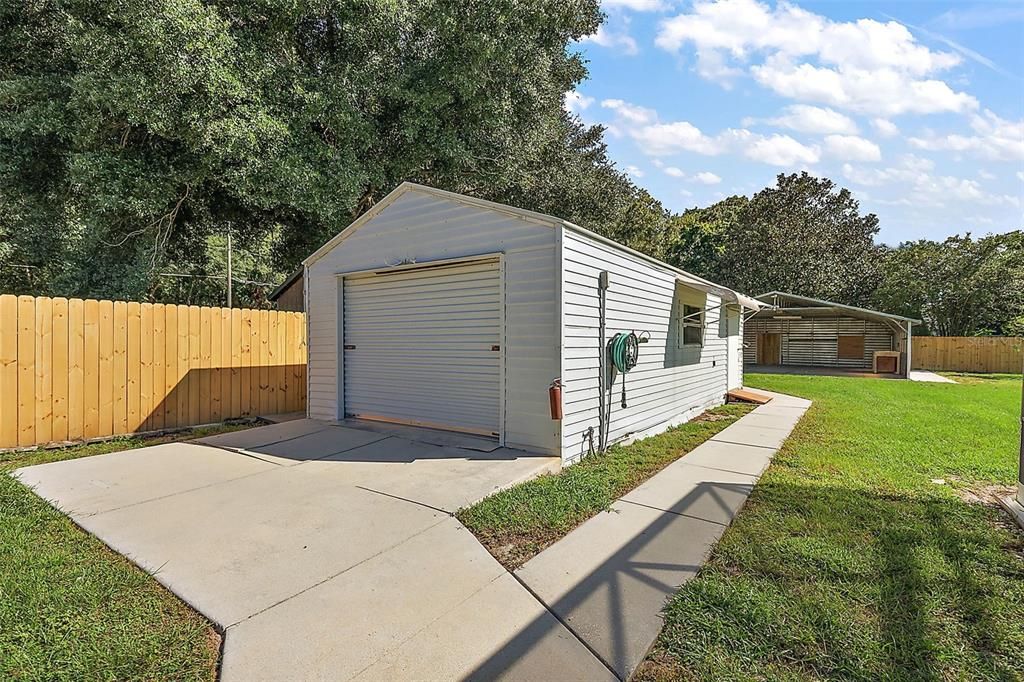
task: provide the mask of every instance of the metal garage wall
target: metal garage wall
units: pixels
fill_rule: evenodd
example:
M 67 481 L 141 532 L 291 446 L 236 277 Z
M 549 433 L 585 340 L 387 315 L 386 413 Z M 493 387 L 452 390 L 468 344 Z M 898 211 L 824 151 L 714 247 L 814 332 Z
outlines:
M 507 445 L 556 454 L 559 443 L 559 423 L 550 419 L 547 402 L 547 385 L 559 374 L 557 309 L 554 302 L 557 290 L 555 231 L 552 225 L 444 197 L 429 191 L 411 188 L 309 265 L 306 278 L 309 333 L 309 416 L 329 420 L 338 418 L 339 400 L 339 273 L 384 268 L 404 262 L 422 262 L 501 252 L 504 258 L 506 329 L 505 436 Z
M 607 300 L 607 338 L 620 331 L 649 331 L 651 342 L 641 345 L 638 365 L 626 376 L 628 408 L 620 407 L 621 376 L 614 382 L 609 433 L 610 442 L 685 421 L 710 406 L 722 403 L 727 389 L 727 338 L 719 324 L 720 308 L 707 311 L 703 347 L 677 348 L 674 326 L 682 295 L 688 303 L 715 308 L 720 302 L 717 297 L 681 287 L 677 290 L 677 273 L 571 229 L 562 230 L 563 346 L 564 418 L 562 422 L 563 458 L 572 462 L 587 453 L 587 433 L 591 426 L 596 434 L 598 423 L 598 367 L 600 351 L 597 278 L 602 269 L 610 271 L 611 283 Z
M 343 283 L 345 410 L 349 415 L 467 431 L 489 436 L 500 434 L 502 369 L 502 311 L 500 265 L 498 257 L 439 267 L 430 267 L 346 277 Z
M 767 317 L 756 316 L 746 322 L 744 337 L 744 361 L 752 365 L 757 364 L 757 347 L 758 333 L 778 333 L 782 335 L 782 365 L 821 366 L 854 369 L 872 369 L 874 351 L 894 349 L 894 334 L 885 324 L 875 321 L 849 317 L 829 318 L 807 318 L 799 320 L 779 320 Z M 865 336 L 864 355 L 861 359 L 841 359 L 837 357 L 837 344 L 839 335 L 861 335 Z

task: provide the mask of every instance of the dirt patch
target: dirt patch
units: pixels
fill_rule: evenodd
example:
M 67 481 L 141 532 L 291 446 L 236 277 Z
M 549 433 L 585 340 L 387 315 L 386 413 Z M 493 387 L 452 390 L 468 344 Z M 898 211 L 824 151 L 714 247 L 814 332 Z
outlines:
M 1011 496 L 1016 492 L 1014 487 L 994 484 L 990 485 L 959 487 L 954 489 L 957 495 L 966 502 L 972 504 L 999 505 L 999 499 Z
M 737 419 L 737 415 L 721 414 L 717 414 L 710 412 L 705 412 L 690 420 L 693 422 L 714 422 L 734 420 Z

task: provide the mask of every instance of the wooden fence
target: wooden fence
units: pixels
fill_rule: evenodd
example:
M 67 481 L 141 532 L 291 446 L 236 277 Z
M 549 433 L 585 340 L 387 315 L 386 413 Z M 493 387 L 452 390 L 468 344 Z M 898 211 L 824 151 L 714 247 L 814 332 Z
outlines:
M 1021 373 L 1024 360 L 1024 338 L 1018 337 L 937 337 L 919 336 L 912 339 L 912 364 L 914 369 L 957 371 L 988 373 Z
M 0 299 L 0 449 L 218 422 L 230 418 L 305 410 L 306 358 L 305 322 L 303 313 L 110 301 L 2 295 Z

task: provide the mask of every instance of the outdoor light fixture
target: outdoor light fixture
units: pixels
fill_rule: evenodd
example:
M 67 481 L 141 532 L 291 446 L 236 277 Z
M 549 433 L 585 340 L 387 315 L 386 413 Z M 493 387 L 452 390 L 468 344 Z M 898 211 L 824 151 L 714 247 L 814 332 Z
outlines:
M 783 320 L 799 320 L 804 319 L 799 315 L 775 315 L 772 319 Z

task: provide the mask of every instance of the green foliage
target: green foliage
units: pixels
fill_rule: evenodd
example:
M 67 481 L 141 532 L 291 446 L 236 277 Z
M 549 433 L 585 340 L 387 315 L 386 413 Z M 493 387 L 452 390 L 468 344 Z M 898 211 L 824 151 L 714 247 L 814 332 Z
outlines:
M 950 237 L 943 242 L 924 240 L 906 243 L 886 252 L 881 265 L 881 281 L 875 296 L 877 303 L 882 309 L 924 320 L 926 332 L 943 336 L 998 335 L 1024 335 L 1024 232 L 1015 232 L 972 239 L 970 235 Z
M 744 196 L 733 196 L 705 208 L 692 208 L 673 218 L 674 239 L 666 255 L 668 261 L 680 268 L 713 279 L 718 277 L 721 264 L 727 248 L 732 242 L 732 235 L 745 215 L 751 199 Z
M 647 248 L 652 242 L 647 225 L 664 219 L 660 205 L 634 187 L 607 159 L 599 128 L 588 128 L 562 109 L 563 95 L 585 77 L 585 68 L 568 43 L 596 30 L 601 18 L 597 0 L 477 3 L 415 2 L 202 2 L 198 0 L 123 1 L 114 6 L 80 0 L 40 1 L 0 5 L 0 205 L 0 288 L 5 291 L 207 302 L 222 300 L 223 290 L 203 279 L 223 274 L 210 237 L 232 233 L 243 280 L 277 279 L 401 182 L 409 180 L 561 215 Z M 198 275 L 198 283 L 187 288 L 157 274 L 170 271 Z
M 666 607 L 664 630 L 636 680 L 696 679 L 885 680 L 961 679 L 1016 680 L 1024 666 L 1024 538 L 991 501 L 975 502 L 991 485 L 1012 486 L 1016 479 L 1016 428 L 1020 397 L 1020 378 L 984 379 L 961 385 L 824 377 L 748 375 L 750 385 L 809 398 L 815 402 L 795 429 L 698 576 L 683 587 Z
M 858 203 L 847 189 L 838 187 L 830 180 L 804 174 L 778 175 L 776 186 L 759 191 L 738 214 L 738 220 L 728 234 L 728 242 L 718 267 L 718 274 L 722 281 L 742 291 L 758 294 L 771 290 L 779 290 L 822 299 L 854 304 L 866 302 L 874 287 L 874 271 L 872 264 L 876 251 L 873 240 L 879 229 L 875 214 L 860 215 Z

